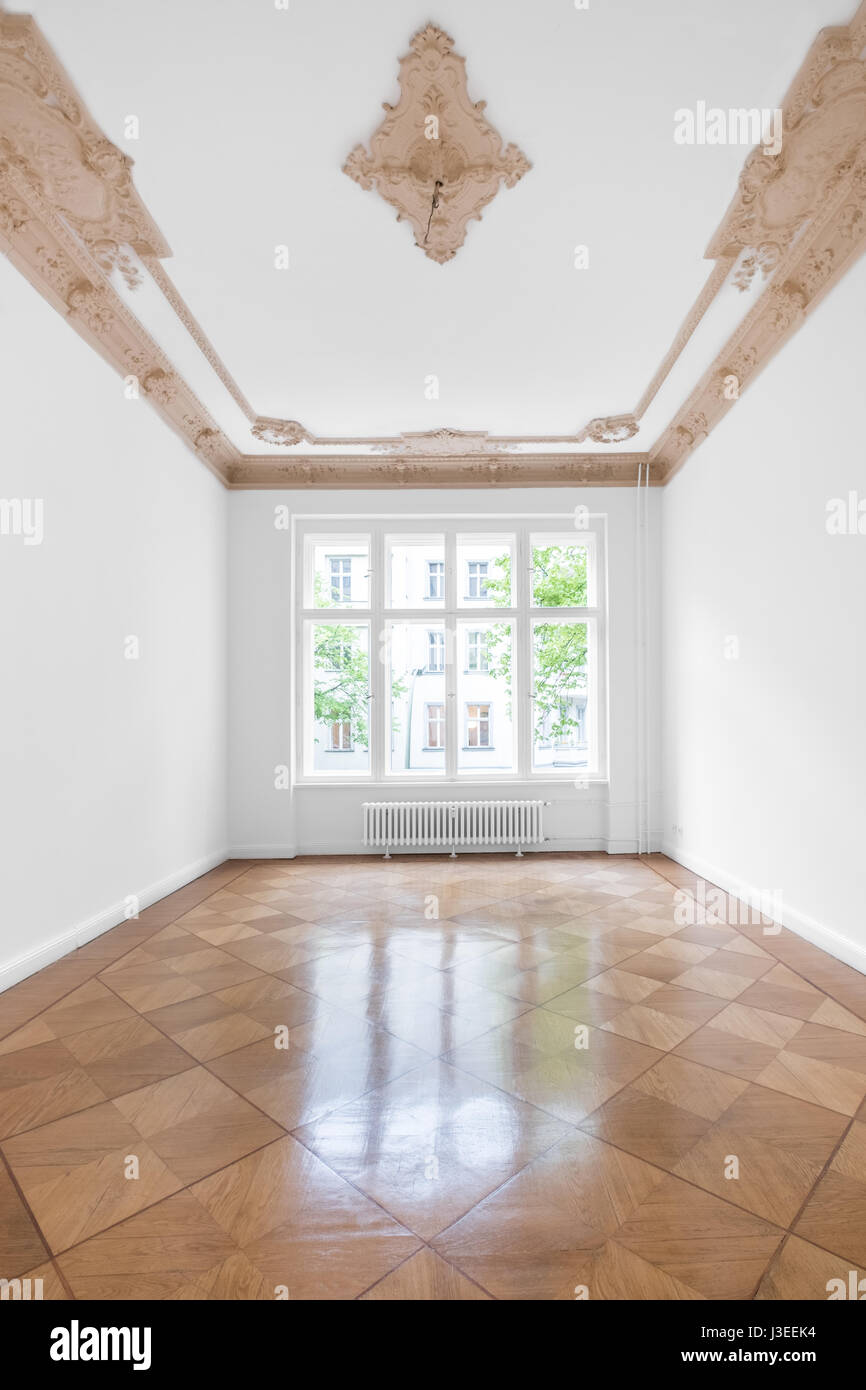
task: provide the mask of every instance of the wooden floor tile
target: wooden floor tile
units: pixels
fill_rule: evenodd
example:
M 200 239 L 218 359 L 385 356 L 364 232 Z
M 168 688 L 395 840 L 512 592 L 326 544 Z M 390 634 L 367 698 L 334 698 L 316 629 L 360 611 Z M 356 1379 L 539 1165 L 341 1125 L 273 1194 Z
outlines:
M 231 1162 L 278 1137 L 281 1131 L 275 1123 L 205 1070 L 195 1068 L 115 1099 L 115 1107 L 185 1185 Z
M 681 1157 L 691 1151 L 710 1128 L 712 1122 L 690 1110 L 685 1110 L 632 1087 L 625 1087 L 580 1124 L 580 1128 L 585 1132 L 636 1155 L 662 1168 L 673 1169 Z
M 313 1298 L 343 1299 L 357 1297 L 420 1247 L 418 1239 L 295 1140 L 286 1138 L 204 1180 L 191 1190 L 198 1202 L 263 1275 L 272 1289 L 284 1285 L 292 1301 Z
M 144 1019 L 133 1014 L 130 1018 L 73 1034 L 66 1038 L 66 1046 L 107 1097 L 113 1097 L 188 1069 L 193 1064 L 190 1056 Z
M 710 1120 L 717 1120 L 747 1087 L 748 1082 L 724 1072 L 705 1067 L 674 1055 L 669 1055 L 633 1081 L 633 1089 Z
M 567 1132 L 566 1126 L 548 1115 L 442 1062 L 433 1061 L 296 1131 L 297 1137 L 334 1169 L 425 1240 L 439 1232 Z
M 361 1296 L 362 1301 L 488 1301 L 490 1296 L 429 1249 L 424 1248 L 407 1260 Z
M 96 1104 L 105 1099 L 105 1093 L 62 1042 L 55 1040 L 0 1055 L 0 1138 L 28 1130 L 60 1117 Z
M 0 1264 L 1 1276 L 10 1279 L 21 1276 L 33 1266 L 42 1263 L 47 1253 L 41 1237 L 4 1164 L 0 1158 Z
M 574 1298 L 574 1290 L 586 1268 L 586 1256 L 598 1251 L 665 1178 L 660 1170 L 580 1133 L 564 1139 L 528 1166 L 432 1242 L 435 1249 L 497 1298 L 542 1299 Z
M 805 1239 L 866 1267 L 866 1124 L 855 1121 L 805 1208 L 796 1226 L 797 1234 Z
M 111 1101 L 3 1141 L 3 1150 L 10 1167 L 53 1252 L 58 1253 L 181 1188 L 182 1182 L 117 1110 Z M 128 1176 L 130 1155 L 137 1160 L 138 1176 Z
M 832 1112 L 785 1096 L 769 1094 L 761 1087 L 750 1086 L 688 1152 L 684 1153 L 672 1170 L 679 1176 L 781 1226 L 788 1226 L 796 1217 L 846 1127 L 843 1118 Z
M 866 1288 L 866 1267 L 852 1266 L 851 1261 L 820 1248 L 797 1236 L 789 1236 L 776 1258 L 772 1262 L 755 1295 L 757 1301 L 826 1301 L 832 1296 L 850 1298 L 852 1281 L 857 1291 L 858 1299 L 862 1298 Z
M 239 1252 L 237 1246 L 201 1204 L 187 1192 L 181 1192 L 95 1236 L 58 1257 L 57 1264 L 76 1298 L 102 1300 L 156 1300 L 170 1297 L 179 1290 L 207 1277 L 208 1272 Z
M 667 1177 L 649 1195 L 644 1203 L 626 1219 L 615 1235 L 618 1242 L 706 1298 L 715 1299 L 749 1299 L 783 1236 L 782 1229 L 673 1177 Z

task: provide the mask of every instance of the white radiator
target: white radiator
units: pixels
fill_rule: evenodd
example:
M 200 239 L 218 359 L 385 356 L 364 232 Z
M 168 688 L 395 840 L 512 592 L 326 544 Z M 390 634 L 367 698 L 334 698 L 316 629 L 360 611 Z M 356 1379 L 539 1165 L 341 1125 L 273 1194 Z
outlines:
M 514 801 L 464 801 L 376 802 L 363 804 L 364 828 L 364 844 L 368 846 L 384 846 L 389 859 L 391 847 L 422 848 L 451 846 L 451 857 L 456 857 L 457 845 L 486 846 L 516 845 L 518 857 L 522 854 L 522 846 L 543 842 L 543 807 L 548 804 L 540 800 L 518 800 Z

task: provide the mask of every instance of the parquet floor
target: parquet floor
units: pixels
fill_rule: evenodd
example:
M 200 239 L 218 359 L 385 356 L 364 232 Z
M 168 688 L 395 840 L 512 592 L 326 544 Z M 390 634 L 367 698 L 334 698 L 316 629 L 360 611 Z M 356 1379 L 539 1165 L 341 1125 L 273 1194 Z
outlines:
M 0 1277 L 42 1277 L 45 1297 L 180 1299 L 572 1299 L 585 1289 L 591 1299 L 827 1299 L 827 1280 L 866 1272 L 866 978 L 784 930 L 767 934 L 761 925 L 680 925 L 674 894 L 694 889 L 694 877 L 664 856 L 541 855 L 230 862 L 0 996 Z

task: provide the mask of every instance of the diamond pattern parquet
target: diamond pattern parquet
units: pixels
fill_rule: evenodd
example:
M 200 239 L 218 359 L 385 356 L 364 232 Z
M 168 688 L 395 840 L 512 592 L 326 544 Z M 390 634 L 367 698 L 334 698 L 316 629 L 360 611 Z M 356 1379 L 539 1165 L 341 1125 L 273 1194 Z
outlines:
M 230 862 L 0 996 L 0 1276 L 42 1278 L 45 1298 L 472 1300 L 499 1299 L 826 1299 L 828 1282 L 866 1269 L 866 990 L 859 974 L 786 931 L 759 923 L 680 922 L 675 893 L 695 893 L 694 876 L 665 858 L 539 853 L 520 861 L 504 855 Z

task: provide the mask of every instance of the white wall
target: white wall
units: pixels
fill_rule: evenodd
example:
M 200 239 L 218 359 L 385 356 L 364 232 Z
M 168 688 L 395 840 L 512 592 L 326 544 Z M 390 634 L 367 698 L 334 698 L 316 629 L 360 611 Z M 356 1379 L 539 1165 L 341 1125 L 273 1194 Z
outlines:
M 729 890 L 780 890 L 785 923 L 861 969 L 866 968 L 866 735 L 866 535 L 830 536 L 825 525 L 827 502 L 853 491 L 866 500 L 866 454 L 862 413 L 866 292 L 866 262 L 861 261 L 816 311 L 663 492 L 663 672 L 664 844 L 670 855 Z M 725 638 L 738 639 L 739 659 L 725 659 Z
M 226 492 L 143 401 L 125 400 L 121 380 L 4 259 L 0 258 L 0 387 L 2 391 L 0 498 L 43 499 L 43 544 L 26 546 L 21 535 L 0 535 L 0 874 L 0 989 L 122 919 L 126 895 L 139 894 L 143 907 L 226 857 Z M 140 638 L 140 660 L 124 660 L 124 638 Z
M 230 844 L 234 855 L 291 855 L 297 853 L 344 853 L 361 851 L 361 802 L 391 796 L 385 789 L 302 785 L 283 790 L 275 789 L 275 767 L 293 768 L 291 630 L 293 557 L 291 531 L 274 528 L 275 507 L 288 507 L 292 515 L 345 515 L 517 514 L 553 514 L 572 527 L 576 504 L 607 515 L 610 658 L 609 687 L 610 781 L 579 792 L 568 782 L 546 785 L 540 795 L 554 802 L 547 814 L 549 848 L 600 848 L 623 853 L 637 849 L 639 791 L 637 779 L 639 694 L 635 675 L 636 659 L 635 491 L 631 489 L 553 489 L 424 491 L 407 489 L 387 492 L 330 492 L 252 491 L 231 494 L 229 510 L 229 642 Z M 655 627 L 649 632 L 648 728 L 657 754 L 658 738 L 654 697 L 658 675 L 658 639 Z M 656 555 L 650 565 L 652 623 L 658 610 Z M 494 794 L 505 797 L 527 795 L 527 783 L 507 783 Z M 650 528 L 654 531 L 660 497 L 651 489 L 648 502 Z M 465 795 L 452 786 L 424 790 L 425 797 Z M 659 768 L 654 759 L 649 776 L 652 796 L 659 791 Z M 654 810 L 651 829 L 658 832 L 660 821 Z

